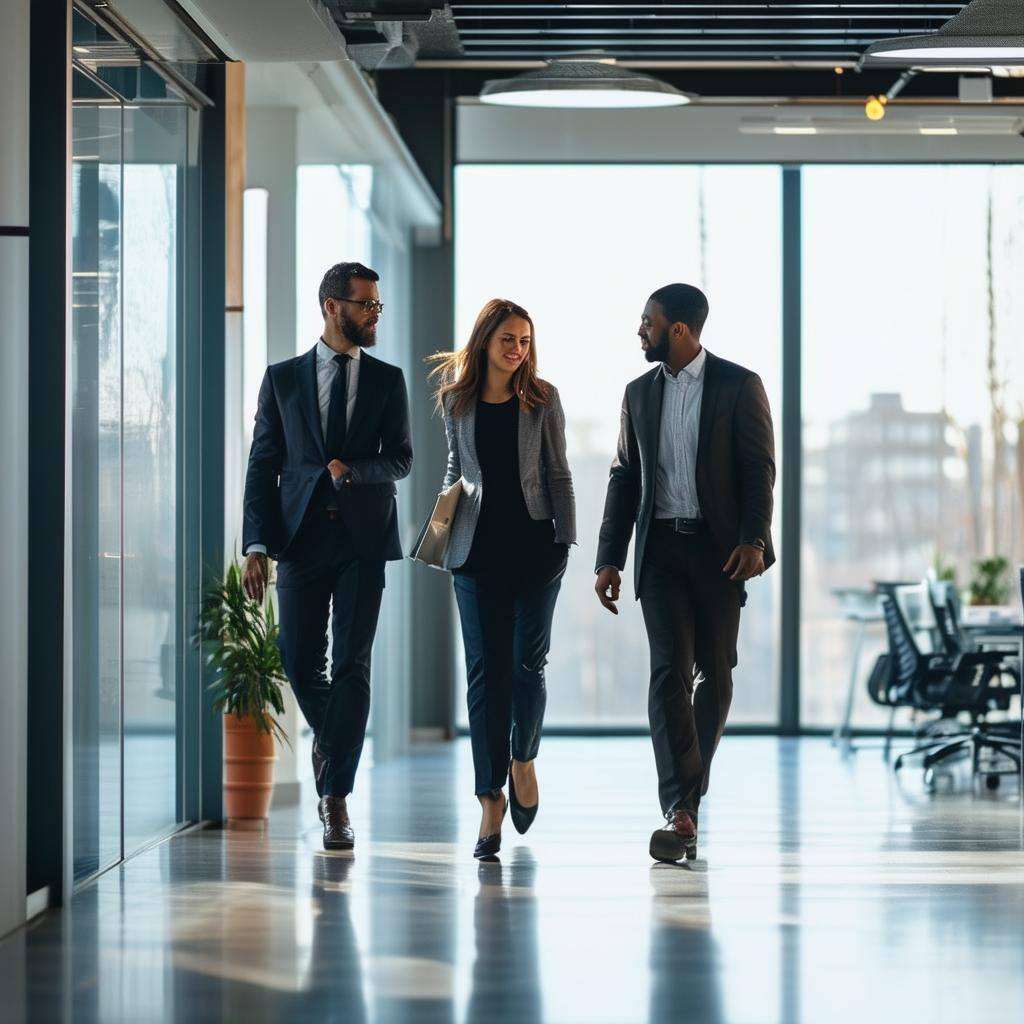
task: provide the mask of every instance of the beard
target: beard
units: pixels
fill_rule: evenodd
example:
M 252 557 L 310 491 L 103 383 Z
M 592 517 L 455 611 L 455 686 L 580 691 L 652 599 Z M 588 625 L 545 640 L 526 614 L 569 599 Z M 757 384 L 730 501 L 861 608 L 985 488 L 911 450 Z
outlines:
M 652 338 L 648 346 L 645 350 L 645 359 L 649 362 L 665 362 L 669 359 L 670 349 L 669 338 L 667 329 L 664 329 L 657 339 Z
M 338 325 L 339 331 L 346 340 L 360 348 L 368 348 L 376 345 L 376 325 L 361 327 L 347 318 L 339 318 Z

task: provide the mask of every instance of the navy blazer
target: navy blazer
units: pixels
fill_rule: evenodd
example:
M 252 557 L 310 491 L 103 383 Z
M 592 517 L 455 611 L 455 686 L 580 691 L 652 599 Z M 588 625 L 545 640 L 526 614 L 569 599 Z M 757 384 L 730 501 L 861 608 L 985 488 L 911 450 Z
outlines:
M 722 565 L 736 545 L 758 539 L 765 543 L 764 561 L 766 570 L 776 561 L 771 533 L 775 476 L 773 425 L 766 395 L 761 379 L 752 371 L 707 352 L 695 472 L 698 502 Z M 610 472 L 603 519 L 598 542 L 597 569 L 607 564 L 623 570 L 630 539 L 635 526 L 634 587 L 639 597 L 644 554 L 653 514 L 663 389 L 662 368 L 660 364 L 627 386 L 623 401 L 617 450 Z
M 270 557 L 284 558 L 301 525 L 316 487 L 330 476 L 318 404 L 316 347 L 307 353 L 268 367 L 260 391 L 244 492 L 243 553 L 254 543 L 266 544 Z M 361 351 L 356 403 L 347 431 L 342 459 L 352 470 L 337 495 L 340 514 L 362 558 L 396 560 L 403 558 L 398 529 L 395 482 L 409 475 L 413 458 L 407 391 L 402 370 Z

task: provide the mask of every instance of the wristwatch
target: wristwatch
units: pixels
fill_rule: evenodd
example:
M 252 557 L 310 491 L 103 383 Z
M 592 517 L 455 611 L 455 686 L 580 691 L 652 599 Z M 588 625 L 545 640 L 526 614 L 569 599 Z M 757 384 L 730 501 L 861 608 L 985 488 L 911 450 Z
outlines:
M 763 552 L 767 549 L 765 543 L 761 538 L 754 538 L 754 539 L 744 542 L 748 546 L 753 546 Z

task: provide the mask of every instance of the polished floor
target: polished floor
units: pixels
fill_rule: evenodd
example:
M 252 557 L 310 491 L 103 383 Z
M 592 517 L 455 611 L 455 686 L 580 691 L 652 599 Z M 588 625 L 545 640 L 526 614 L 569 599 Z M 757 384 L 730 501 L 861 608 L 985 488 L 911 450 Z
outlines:
M 954 776 L 928 796 L 915 770 L 896 780 L 874 748 L 843 758 L 824 741 L 725 737 L 702 820 L 701 857 L 690 866 L 655 866 L 647 859 L 647 837 L 658 821 L 649 741 L 642 739 L 546 739 L 538 762 L 543 804 L 533 831 L 519 838 L 508 823 L 500 862 L 479 865 L 470 856 L 478 822 L 467 742 L 438 746 L 368 770 L 350 804 L 359 842 L 354 856 L 322 852 L 313 797 L 300 809 L 275 812 L 267 832 L 191 831 L 134 858 L 77 896 L 69 910 L 49 913 L 0 945 L 0 1020 L 111 1022 L 518 1022 L 784 1022 L 952 1022 L 1024 1019 L 1024 823 L 1013 779 L 995 793 L 973 792 Z

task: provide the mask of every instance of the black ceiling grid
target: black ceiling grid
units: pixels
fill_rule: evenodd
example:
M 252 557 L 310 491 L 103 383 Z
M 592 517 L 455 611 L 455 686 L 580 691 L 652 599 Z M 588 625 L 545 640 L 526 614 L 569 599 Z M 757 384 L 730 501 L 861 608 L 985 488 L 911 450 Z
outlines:
M 967 6 L 964 2 L 762 2 L 626 3 L 612 4 L 522 2 L 443 3 L 436 0 L 325 0 L 347 41 L 349 55 L 379 79 L 411 75 L 421 83 L 430 74 L 443 74 L 451 97 L 475 97 L 484 82 L 555 57 L 593 53 L 645 70 L 706 102 L 758 99 L 856 100 L 889 90 L 902 69 L 860 67 L 861 55 L 870 44 L 886 37 L 932 33 Z M 949 101 L 958 98 L 957 74 L 919 74 L 900 94 L 901 101 Z M 1012 102 L 1024 98 L 1024 79 L 1000 78 L 994 81 L 994 99 Z
M 454 3 L 450 6 L 466 60 L 541 60 L 564 53 L 597 51 L 622 61 L 698 60 L 703 61 L 856 62 L 868 45 L 884 37 L 931 33 L 963 9 L 965 3 L 926 3 L 701 2 L 695 3 L 601 4 L 566 3 Z

